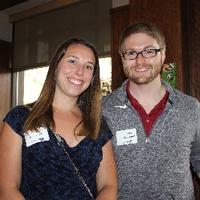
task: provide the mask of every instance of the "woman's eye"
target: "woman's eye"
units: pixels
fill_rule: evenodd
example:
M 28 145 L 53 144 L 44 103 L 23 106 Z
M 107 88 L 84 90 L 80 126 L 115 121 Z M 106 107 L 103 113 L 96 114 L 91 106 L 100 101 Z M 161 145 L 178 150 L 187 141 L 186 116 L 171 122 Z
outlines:
M 68 60 L 67 62 L 71 64 L 75 64 L 77 62 L 74 60 Z
M 86 65 L 86 69 L 91 70 L 93 70 L 94 66 L 90 65 Z

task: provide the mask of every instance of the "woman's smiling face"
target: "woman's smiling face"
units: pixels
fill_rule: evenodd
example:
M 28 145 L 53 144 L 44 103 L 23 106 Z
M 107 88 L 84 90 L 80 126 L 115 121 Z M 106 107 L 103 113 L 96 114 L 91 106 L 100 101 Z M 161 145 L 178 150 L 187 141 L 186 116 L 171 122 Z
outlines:
M 87 89 L 90 84 L 93 77 L 94 70 L 96 61 L 95 58 L 93 51 L 88 47 L 84 45 L 80 44 L 71 44 L 67 49 L 65 54 L 61 60 L 60 61 L 57 68 L 56 75 L 56 91 L 55 91 L 58 95 L 59 93 L 72 97 L 77 97 L 83 92 Z

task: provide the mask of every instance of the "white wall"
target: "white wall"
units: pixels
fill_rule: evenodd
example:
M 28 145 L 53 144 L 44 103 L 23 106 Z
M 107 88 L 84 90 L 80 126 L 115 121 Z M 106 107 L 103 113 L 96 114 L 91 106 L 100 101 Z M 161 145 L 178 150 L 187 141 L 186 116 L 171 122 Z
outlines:
M 118 7 L 123 6 L 129 4 L 129 0 L 112 0 L 112 7 L 115 8 L 113 7 Z
M 11 32 L 12 34 L 12 27 L 10 23 L 9 24 L 9 19 L 7 15 L 0 13 L 0 40 L 9 41 L 11 41 L 12 37 Z

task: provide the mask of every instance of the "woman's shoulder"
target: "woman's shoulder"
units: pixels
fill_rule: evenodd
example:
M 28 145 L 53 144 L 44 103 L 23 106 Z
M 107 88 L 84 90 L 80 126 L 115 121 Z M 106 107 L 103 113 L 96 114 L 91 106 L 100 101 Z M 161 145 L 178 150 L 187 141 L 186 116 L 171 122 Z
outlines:
M 104 117 L 102 117 L 100 130 L 99 135 L 97 139 L 98 142 L 103 146 L 111 139 L 113 135 L 108 125 L 107 124 L 107 123 Z
M 8 118 L 12 118 L 19 119 L 23 117 L 29 113 L 30 111 L 28 107 L 23 105 L 19 105 L 14 107 L 6 114 L 6 115 L 4 119 L 4 120 Z
M 16 106 L 13 108 L 8 112 L 3 120 L 4 122 L 8 123 L 11 127 L 16 133 L 20 133 L 22 129 L 22 127 L 30 111 L 28 107 L 23 105 L 18 105 L 20 106 Z

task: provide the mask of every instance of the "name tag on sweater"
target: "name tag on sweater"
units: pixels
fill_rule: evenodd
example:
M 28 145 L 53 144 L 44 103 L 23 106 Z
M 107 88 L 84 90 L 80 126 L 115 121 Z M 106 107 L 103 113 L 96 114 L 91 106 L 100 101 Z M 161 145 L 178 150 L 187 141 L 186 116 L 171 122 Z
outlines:
M 26 146 L 28 147 L 32 145 L 40 142 L 49 141 L 49 136 L 48 132 L 46 128 L 41 127 L 38 131 L 29 131 L 26 133 L 25 134 L 25 138 Z
M 121 145 L 136 144 L 137 142 L 137 132 L 135 128 L 131 129 L 128 129 L 124 130 L 116 131 L 117 145 Z

